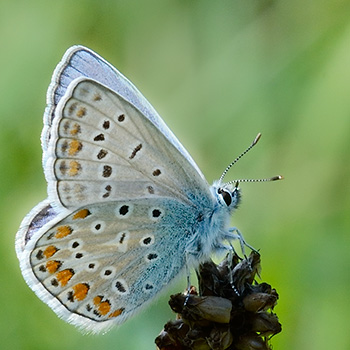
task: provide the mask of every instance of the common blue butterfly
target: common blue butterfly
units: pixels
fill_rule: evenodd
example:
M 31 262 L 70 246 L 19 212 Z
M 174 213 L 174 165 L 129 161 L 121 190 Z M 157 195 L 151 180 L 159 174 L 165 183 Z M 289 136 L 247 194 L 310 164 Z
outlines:
M 66 53 L 54 72 L 47 96 L 47 105 L 44 116 L 44 126 L 41 139 L 43 151 L 43 166 L 48 186 L 48 198 L 39 204 L 24 218 L 16 238 L 16 250 L 23 276 L 30 288 L 64 320 L 86 331 L 95 333 L 108 330 L 113 325 L 122 323 L 159 293 L 185 266 L 196 267 L 215 251 L 230 249 L 224 242 L 238 238 L 245 243 L 235 229 L 229 227 L 230 216 L 239 203 L 240 193 L 237 183 L 222 184 L 222 178 L 210 186 L 193 160 L 146 99 L 121 73 L 94 52 L 81 46 L 72 46 Z

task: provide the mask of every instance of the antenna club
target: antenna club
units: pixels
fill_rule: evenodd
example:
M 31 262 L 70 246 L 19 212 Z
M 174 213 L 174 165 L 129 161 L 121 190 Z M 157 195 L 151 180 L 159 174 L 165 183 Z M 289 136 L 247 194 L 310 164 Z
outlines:
M 285 178 L 283 176 L 279 175 L 273 177 L 272 176 L 271 181 L 283 180 Z
M 252 144 L 252 146 L 255 146 L 260 139 L 261 137 L 261 133 L 258 133 L 254 140 Z

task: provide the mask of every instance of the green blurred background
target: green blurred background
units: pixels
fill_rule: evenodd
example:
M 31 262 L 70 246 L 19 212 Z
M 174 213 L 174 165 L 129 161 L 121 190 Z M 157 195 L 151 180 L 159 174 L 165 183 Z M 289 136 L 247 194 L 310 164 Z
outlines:
M 311 350 L 350 349 L 349 314 L 350 259 L 349 252 L 350 185 L 349 181 L 350 107 L 350 1 L 343 0 L 293 1 L 282 0 L 204 1 L 133 1 L 81 0 L 39 1 L 1 1 L 0 5 L 0 197 L 0 217 L 2 229 L 0 237 L 0 259 L 2 268 L 0 274 L 0 340 L 2 349 L 154 349 L 153 341 L 166 321 L 174 316 L 167 306 L 168 295 L 182 289 L 185 284 L 185 277 L 149 307 L 123 325 L 102 336 L 84 336 L 73 327 L 60 320 L 26 285 L 21 275 L 14 249 L 15 234 L 22 219 L 33 206 L 46 197 L 46 185 L 41 166 L 40 137 L 46 92 L 53 70 L 67 48 L 74 44 L 82 44 L 91 48 L 107 59 L 132 81 L 150 101 L 194 158 L 210 182 L 219 177 L 225 166 L 250 143 L 259 131 L 264 135 L 258 146 L 232 169 L 226 179 L 270 176 L 281 173 L 285 176 L 285 181 L 263 184 L 242 184 L 243 202 L 232 223 L 239 227 L 248 241 L 262 252 L 262 280 L 269 282 L 279 291 L 280 299 L 276 310 L 284 330 L 272 340 L 275 349 Z

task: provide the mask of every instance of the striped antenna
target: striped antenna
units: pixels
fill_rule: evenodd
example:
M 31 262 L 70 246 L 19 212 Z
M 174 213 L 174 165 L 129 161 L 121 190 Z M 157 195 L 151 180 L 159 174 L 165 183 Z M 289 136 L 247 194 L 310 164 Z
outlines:
M 284 177 L 280 175 L 278 175 L 270 178 L 256 179 L 238 179 L 230 181 L 229 182 L 224 184 L 223 187 L 229 185 L 233 183 L 235 183 L 235 187 L 238 187 L 239 183 L 244 182 L 267 182 L 280 180 L 284 179 Z
M 261 133 L 258 133 L 251 145 L 235 159 L 228 165 L 222 174 L 219 180 L 220 183 L 232 166 L 236 163 L 249 151 L 256 145 L 259 140 L 261 136 Z M 234 182 L 236 181 L 230 181 L 230 183 Z

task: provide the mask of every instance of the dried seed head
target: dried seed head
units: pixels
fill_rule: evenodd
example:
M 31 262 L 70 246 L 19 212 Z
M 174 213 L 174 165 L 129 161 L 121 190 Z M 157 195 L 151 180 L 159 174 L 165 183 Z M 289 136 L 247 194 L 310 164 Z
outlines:
M 278 300 L 278 293 L 267 283 L 257 283 L 255 279 L 260 274 L 260 255 L 253 251 L 247 259 L 240 260 L 237 255 L 227 257 L 219 266 L 210 261 L 199 266 L 197 273 L 199 284 L 199 295 L 197 295 L 196 290 L 192 287 L 190 295 L 180 293 L 172 296 L 169 303 L 174 312 L 178 312 L 178 320 L 170 321 L 165 325 L 164 330 L 155 340 L 159 350 L 208 350 L 212 349 L 249 350 L 270 350 L 269 339 L 281 331 L 281 326 L 276 315 L 272 311 Z

